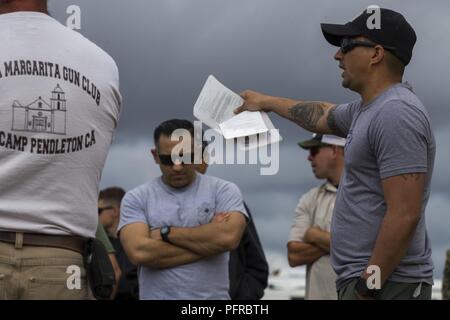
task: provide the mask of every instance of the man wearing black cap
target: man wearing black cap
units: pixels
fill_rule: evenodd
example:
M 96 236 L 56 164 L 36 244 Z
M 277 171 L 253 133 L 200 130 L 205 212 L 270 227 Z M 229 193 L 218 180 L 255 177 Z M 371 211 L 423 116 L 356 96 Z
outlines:
M 332 222 L 331 262 L 337 275 L 338 298 L 346 299 L 430 299 L 433 280 L 433 264 L 431 258 L 431 249 L 426 230 L 424 212 L 429 196 L 435 153 L 435 142 L 427 110 L 413 92 L 410 85 L 402 82 L 404 67 L 409 64 L 416 39 L 414 30 L 401 14 L 387 9 L 374 8 L 366 10 L 354 20 L 343 25 L 321 24 L 322 32 L 329 43 L 340 47 L 334 56 L 342 70 L 342 86 L 358 93 L 361 99 L 347 104 L 337 105 L 325 102 L 307 102 L 269 96 L 252 91 L 243 91 L 244 104 L 235 112 L 263 110 L 267 112 L 272 111 L 313 132 L 338 135 L 347 138 L 345 150 L 345 167 L 337 197 Z M 372 24 L 374 18 L 379 18 L 379 23 Z

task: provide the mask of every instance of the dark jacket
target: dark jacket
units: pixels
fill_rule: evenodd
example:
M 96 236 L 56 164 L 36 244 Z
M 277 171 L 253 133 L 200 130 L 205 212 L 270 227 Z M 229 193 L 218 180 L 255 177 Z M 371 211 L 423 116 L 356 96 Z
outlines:
M 264 291 L 268 283 L 269 267 L 250 212 L 246 204 L 245 206 L 249 216 L 249 221 L 242 238 L 240 244 L 236 250 L 230 252 L 229 269 L 230 288 L 229 292 L 232 300 L 258 300 L 264 295 Z
M 132 264 L 125 253 L 119 239 L 117 238 L 109 237 L 110 240 L 116 252 L 116 258 L 120 267 L 122 271 L 122 276 L 119 281 L 119 285 L 115 300 L 138 300 L 139 291 L 138 286 L 137 271 L 137 267 Z

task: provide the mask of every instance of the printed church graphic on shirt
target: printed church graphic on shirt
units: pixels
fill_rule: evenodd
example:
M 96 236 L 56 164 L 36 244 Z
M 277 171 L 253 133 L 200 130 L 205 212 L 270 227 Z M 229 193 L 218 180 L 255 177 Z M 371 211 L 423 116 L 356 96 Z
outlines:
M 15 100 L 12 105 L 13 112 L 12 125 L 12 130 L 16 131 L 39 132 L 66 135 L 66 104 L 65 93 L 59 85 L 51 92 L 50 104 L 40 97 L 30 104 L 24 106 L 19 101 Z

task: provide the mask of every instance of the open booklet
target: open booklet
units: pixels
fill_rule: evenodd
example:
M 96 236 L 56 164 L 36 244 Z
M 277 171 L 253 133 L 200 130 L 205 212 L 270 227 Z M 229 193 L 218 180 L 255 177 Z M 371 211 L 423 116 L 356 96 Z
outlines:
M 205 83 L 195 104 L 193 112 L 194 116 L 210 127 L 222 134 L 225 139 L 231 139 L 245 137 L 241 139 L 237 139 L 238 147 L 245 149 L 252 149 L 283 140 L 265 112 L 253 112 L 245 111 L 237 115 L 232 111 L 242 105 L 244 100 L 237 94 L 226 87 L 215 78 L 214 76 L 210 75 Z

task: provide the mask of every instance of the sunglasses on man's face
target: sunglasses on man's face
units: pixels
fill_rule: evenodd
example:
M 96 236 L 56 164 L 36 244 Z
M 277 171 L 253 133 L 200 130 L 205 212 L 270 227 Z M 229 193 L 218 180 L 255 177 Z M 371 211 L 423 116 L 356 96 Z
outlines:
M 112 206 L 108 206 L 106 207 L 98 208 L 98 215 L 102 215 L 101 214 L 104 210 L 113 209 L 113 208 Z
M 175 162 L 178 164 L 185 164 L 184 161 L 184 160 L 188 160 L 190 162 L 186 164 L 193 164 L 194 162 L 194 155 L 195 154 L 192 153 L 188 154 L 180 155 L 175 158 Z M 174 161 L 172 159 L 172 155 L 158 154 L 159 159 L 161 164 L 167 166 L 171 166 L 175 165 Z
M 375 44 L 367 41 L 357 40 L 349 38 L 343 38 L 341 42 L 341 46 L 340 49 L 343 54 L 345 54 L 350 51 L 359 46 L 365 47 L 369 47 L 373 48 L 377 45 Z
M 329 145 L 320 145 L 322 146 L 313 147 L 309 149 L 310 153 L 311 156 L 313 157 L 317 155 L 320 151 L 323 148 L 332 147 Z
M 313 157 L 315 157 L 320 151 L 321 147 L 312 147 L 311 149 L 310 147 L 309 153 L 310 151 L 310 156 Z
M 341 41 L 341 45 L 340 49 L 343 54 L 344 54 L 350 51 L 359 46 L 373 48 L 377 46 L 377 44 L 367 41 L 357 40 L 350 38 L 343 38 Z M 381 46 L 386 50 L 393 52 L 395 51 L 395 47 L 385 46 Z

